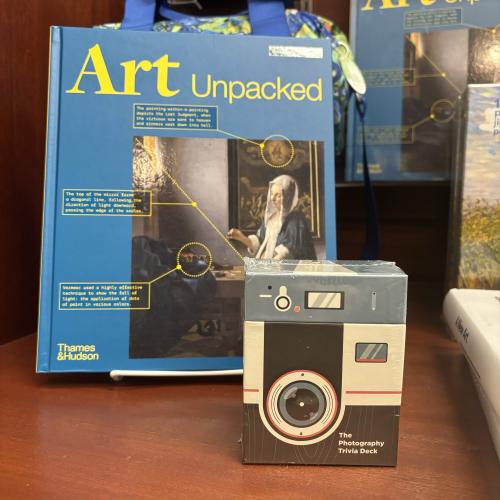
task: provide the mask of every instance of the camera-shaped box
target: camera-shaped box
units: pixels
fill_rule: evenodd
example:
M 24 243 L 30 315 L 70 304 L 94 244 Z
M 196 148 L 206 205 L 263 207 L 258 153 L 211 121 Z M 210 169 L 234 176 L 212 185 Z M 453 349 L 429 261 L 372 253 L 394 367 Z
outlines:
M 244 356 L 244 390 L 243 463 L 379 465 L 396 465 L 403 376 L 406 318 L 407 275 L 393 263 L 381 261 L 284 261 L 247 259 L 245 285 Z

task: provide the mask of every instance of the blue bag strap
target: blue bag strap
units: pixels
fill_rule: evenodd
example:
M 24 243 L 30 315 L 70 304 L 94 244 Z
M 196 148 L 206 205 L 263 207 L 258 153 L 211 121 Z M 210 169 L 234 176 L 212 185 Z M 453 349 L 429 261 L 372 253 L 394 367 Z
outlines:
M 253 35 L 270 36 L 290 36 L 290 31 L 286 18 L 284 1 L 279 0 L 248 0 L 248 13 Z
M 283 0 L 248 0 L 248 13 L 253 35 L 284 36 L 290 36 L 290 31 L 286 20 L 285 7 Z M 121 26 L 121 29 L 128 30 L 141 30 L 148 31 L 152 30 L 156 11 L 156 0 L 125 0 L 125 11 Z M 192 17 L 178 12 L 163 5 L 163 1 L 159 8 L 160 15 L 168 19 L 181 22 Z
M 356 108 L 359 116 L 361 128 L 362 140 L 363 179 L 364 183 L 366 210 L 366 229 L 365 242 L 362 254 L 362 259 L 367 260 L 375 260 L 379 258 L 379 235 L 377 209 L 374 192 L 370 177 L 367 152 L 365 130 L 366 102 L 362 95 L 356 94 Z
M 124 15 L 120 29 L 127 30 L 133 30 L 150 31 L 152 30 L 155 17 L 156 7 L 156 0 L 125 0 Z

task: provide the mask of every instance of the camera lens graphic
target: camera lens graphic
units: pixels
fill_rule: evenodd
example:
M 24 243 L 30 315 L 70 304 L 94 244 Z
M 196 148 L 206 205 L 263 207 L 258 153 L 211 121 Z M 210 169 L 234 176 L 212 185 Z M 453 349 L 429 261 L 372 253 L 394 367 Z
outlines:
M 269 423 L 282 435 L 304 441 L 326 433 L 335 420 L 339 409 L 339 404 L 336 392 L 332 382 L 319 373 L 309 370 L 294 370 L 285 373 L 278 377 L 270 387 L 265 400 L 265 408 Z
M 326 405 L 326 401 L 325 396 L 319 388 L 314 384 L 310 382 L 293 382 L 283 389 L 278 398 L 278 406 L 280 414 L 287 423 L 296 427 L 307 427 L 316 423 L 323 415 Z

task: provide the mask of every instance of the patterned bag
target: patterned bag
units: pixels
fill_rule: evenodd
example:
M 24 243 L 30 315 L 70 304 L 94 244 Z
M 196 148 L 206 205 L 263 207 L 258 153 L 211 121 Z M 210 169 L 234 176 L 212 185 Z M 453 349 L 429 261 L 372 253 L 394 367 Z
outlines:
M 120 23 L 107 24 L 100 27 L 115 29 L 152 30 L 161 32 L 216 33 L 227 35 L 277 35 L 301 38 L 327 38 L 331 40 L 332 48 L 332 81 L 334 93 L 334 116 L 336 153 L 341 153 L 344 148 L 345 124 L 348 103 L 353 91 L 359 95 L 363 95 L 366 89 L 363 77 L 355 62 L 346 36 L 333 22 L 310 13 L 291 9 L 285 10 L 283 1 L 249 0 L 248 13 L 222 17 L 198 17 L 181 14 L 166 7 L 164 0 L 160 1 L 158 6 L 156 0 L 126 0 L 124 20 Z M 161 20 L 153 22 L 155 18 Z
M 172 32 L 207 33 L 217 33 L 227 35 L 247 35 L 290 36 L 300 38 L 327 38 L 331 40 L 332 48 L 332 80 L 334 100 L 333 104 L 334 114 L 336 154 L 342 153 L 345 146 L 345 128 L 348 103 L 353 93 L 356 98 L 356 108 L 361 122 L 361 137 L 363 156 L 363 172 L 366 210 L 366 235 L 362 255 L 362 259 L 377 259 L 379 252 L 378 223 L 375 198 L 369 174 L 364 122 L 366 104 L 363 97 L 366 91 L 366 85 L 363 75 L 356 64 L 346 36 L 333 22 L 307 12 L 286 8 L 284 0 L 248 0 L 248 12 L 239 15 L 212 17 L 198 17 L 181 14 L 167 7 L 167 0 L 125 0 L 125 14 L 121 23 L 103 25 L 102 28 Z

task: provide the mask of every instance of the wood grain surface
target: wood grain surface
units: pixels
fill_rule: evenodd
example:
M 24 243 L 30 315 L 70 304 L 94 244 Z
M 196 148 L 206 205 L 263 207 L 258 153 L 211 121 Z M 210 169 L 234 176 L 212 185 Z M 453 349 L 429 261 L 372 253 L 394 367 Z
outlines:
M 34 375 L 35 339 L 30 336 L 0 346 L 0 499 L 156 498 L 199 499 L 275 498 L 284 499 L 371 498 L 398 499 L 496 499 L 500 490 L 500 470 L 465 360 L 457 345 L 446 336 L 439 316 L 440 299 L 425 288 L 419 299 L 410 302 L 399 455 L 397 468 L 314 466 L 243 466 L 240 462 L 240 439 L 242 416 L 242 391 L 240 378 L 184 380 L 180 379 L 128 380 L 114 384 L 104 374 Z

